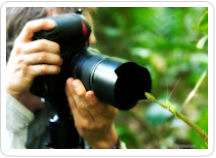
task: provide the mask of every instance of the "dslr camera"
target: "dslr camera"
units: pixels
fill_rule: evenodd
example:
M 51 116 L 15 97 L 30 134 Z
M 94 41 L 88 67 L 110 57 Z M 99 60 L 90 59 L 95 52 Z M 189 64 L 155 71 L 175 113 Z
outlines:
M 63 60 L 60 73 L 57 75 L 45 75 L 36 77 L 31 88 L 32 93 L 42 98 L 47 106 L 57 112 L 57 115 L 50 119 L 51 147 L 54 148 L 69 148 L 76 145 L 70 145 L 71 141 L 68 136 L 64 139 L 62 135 L 71 135 L 71 125 L 69 115 L 69 108 L 65 93 L 65 83 L 68 77 L 77 78 L 81 80 L 87 90 L 93 90 L 96 96 L 99 100 L 109 104 L 121 110 L 128 110 L 135 106 L 138 100 L 145 99 L 144 92 L 150 92 L 151 88 L 151 79 L 149 71 L 145 68 L 133 62 L 124 61 L 122 60 L 97 53 L 91 49 L 89 49 L 89 37 L 91 32 L 91 28 L 87 21 L 81 13 L 69 13 L 57 16 L 47 17 L 55 21 L 56 27 L 52 30 L 47 31 L 43 30 L 35 33 L 32 40 L 43 39 L 47 39 L 56 42 L 60 44 L 61 51 L 60 55 Z M 75 130 L 73 135 L 78 135 Z M 80 141 L 77 136 L 77 142 L 81 142 Z M 74 137 L 72 141 L 74 142 Z

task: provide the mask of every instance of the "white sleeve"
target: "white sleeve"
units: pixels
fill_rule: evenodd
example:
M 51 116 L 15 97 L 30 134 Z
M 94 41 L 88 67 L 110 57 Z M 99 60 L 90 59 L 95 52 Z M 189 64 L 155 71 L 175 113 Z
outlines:
M 6 101 L 6 139 L 7 139 L 6 143 L 6 147 L 9 149 L 24 149 L 27 138 L 27 132 L 29 123 L 34 120 L 34 114 L 18 101 L 14 98 L 11 95 L 7 94 Z

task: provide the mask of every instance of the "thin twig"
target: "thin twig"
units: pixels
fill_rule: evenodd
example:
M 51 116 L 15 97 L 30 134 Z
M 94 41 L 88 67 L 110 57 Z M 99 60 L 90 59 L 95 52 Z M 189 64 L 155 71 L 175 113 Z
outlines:
M 172 107 L 170 108 L 171 107 L 163 103 L 156 100 L 154 96 L 149 93 L 146 92 L 145 95 L 147 98 L 148 99 L 159 104 L 159 105 L 168 110 L 176 116 L 187 124 L 199 134 L 203 139 L 206 143 L 207 145 L 208 143 L 208 135 L 205 134 L 207 133 L 205 133 L 197 126 L 182 114 L 178 112 Z
M 185 100 L 183 104 L 182 109 L 184 108 L 195 95 L 198 89 L 203 81 L 207 74 L 207 71 L 204 71 L 198 81 L 194 87 Z
M 178 86 L 181 79 L 180 77 L 175 84 L 174 88 L 172 90 L 168 96 L 167 98 L 170 98 L 171 96 L 174 92 L 177 87 Z

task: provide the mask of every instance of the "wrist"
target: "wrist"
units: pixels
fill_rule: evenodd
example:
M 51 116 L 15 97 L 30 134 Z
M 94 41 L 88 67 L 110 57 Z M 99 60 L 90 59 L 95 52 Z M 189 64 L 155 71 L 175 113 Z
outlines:
M 20 94 L 16 92 L 15 92 L 9 88 L 6 88 L 7 93 L 11 95 L 11 96 L 17 100 L 19 99 Z
M 44 108 L 44 104 L 41 102 L 40 98 L 34 95 L 33 95 L 29 92 L 17 93 L 19 92 L 12 91 L 9 89 L 7 89 L 7 93 L 9 94 L 15 99 L 19 102 L 29 110 L 34 113 L 36 110 Z
M 90 147 L 93 149 L 107 149 L 111 148 L 117 144 L 118 140 L 118 136 L 114 125 L 112 124 L 109 128 L 104 134 L 103 138 L 102 139 L 98 139 L 98 140 L 91 143 L 92 142 L 88 142 Z

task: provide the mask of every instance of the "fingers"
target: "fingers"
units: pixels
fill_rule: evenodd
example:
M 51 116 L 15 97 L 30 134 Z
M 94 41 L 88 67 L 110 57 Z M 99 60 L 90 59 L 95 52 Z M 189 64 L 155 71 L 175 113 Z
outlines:
M 55 42 L 43 39 L 42 40 L 38 40 L 27 43 L 17 43 L 17 44 L 13 50 L 14 57 L 15 63 L 16 63 L 18 67 L 23 68 L 23 64 L 25 67 L 29 66 L 28 70 L 32 70 L 32 72 L 30 72 L 31 76 L 39 75 L 50 74 L 55 74 L 59 72 L 60 71 L 60 67 L 58 66 L 61 66 L 63 61 L 62 60 L 59 53 L 60 51 L 60 45 Z M 27 73 L 22 73 L 26 76 L 28 76 Z M 24 68 L 23 72 L 27 72 Z
M 79 108 L 83 108 L 87 106 L 86 104 L 87 104 L 85 100 L 85 96 L 86 92 L 85 88 L 81 82 L 80 80 L 76 79 L 74 80 L 73 78 L 69 78 L 66 83 L 66 87 L 68 88 L 70 94 L 73 98 L 76 104 L 76 107 Z
M 39 39 L 41 40 L 38 40 L 27 43 L 22 44 L 22 54 L 29 54 L 33 52 L 38 52 L 42 51 L 49 52 L 56 54 L 59 54 L 60 52 L 60 47 L 58 43 L 48 40 L 44 39 Z
M 98 100 L 93 91 L 87 91 L 86 93 L 86 90 L 84 86 L 80 80 L 78 79 L 69 78 L 66 83 L 66 92 L 69 99 L 68 99 L 72 110 L 75 109 L 76 109 L 82 113 L 86 116 L 91 115 L 96 116 L 103 115 L 103 117 L 107 117 L 107 118 L 116 116 L 117 110 L 117 109 L 111 106 L 101 102 Z M 70 98 L 71 96 L 72 98 L 72 99 Z
M 78 102 L 82 102 L 82 104 L 77 105 L 81 108 L 87 108 L 92 107 L 98 104 L 99 102 L 95 95 L 93 91 L 89 91 L 87 92 L 84 86 L 80 80 L 78 79 L 73 80 L 72 78 L 70 85 L 71 85 L 71 92 L 74 93 L 74 99 Z
M 16 43 L 15 47 L 14 48 L 14 54 L 16 55 L 25 54 L 29 54 L 37 52 L 48 52 L 56 54 L 59 54 L 60 52 L 60 45 L 57 43 L 49 40 L 43 39 L 39 40 L 38 40 L 26 43 Z
M 74 92 L 71 88 L 71 84 L 74 80 L 73 78 L 69 78 L 66 82 L 66 90 L 65 88 L 67 98 L 68 100 L 69 105 L 73 114 L 74 120 L 75 120 L 75 124 L 76 124 L 80 125 L 81 123 L 79 122 L 82 122 L 86 117 L 87 114 L 86 114 L 85 111 L 82 111 L 78 110 L 77 104 L 74 98 Z M 85 114 L 82 114 L 84 113 L 85 113 Z M 84 116 L 84 118 L 82 117 Z
M 66 90 L 65 88 L 67 98 L 71 109 L 73 113 L 74 109 L 75 111 L 76 105 L 76 104 L 74 100 L 72 94 L 71 96 L 72 91 L 71 93 L 72 90 L 70 90 L 71 86 L 70 86 L 72 81 L 74 80 L 72 78 L 68 78 L 70 79 L 67 79 L 66 84 Z
M 70 107 L 73 113 L 74 109 L 75 111 L 76 109 L 75 110 L 76 106 L 75 102 L 73 98 L 70 94 L 69 90 L 67 88 L 66 90 L 66 94 L 69 104 Z
M 27 23 L 26 24 L 18 37 L 17 40 L 21 42 L 26 42 L 31 41 L 33 36 L 35 32 L 42 30 L 50 30 L 54 28 L 55 26 L 55 22 L 53 20 L 47 19 L 37 19 L 39 20 L 34 20 L 30 21 Z
M 81 97 L 79 98 L 84 98 L 86 93 L 86 90 L 84 86 L 80 80 L 79 79 L 75 79 L 74 81 L 73 79 L 71 83 L 72 89 L 75 93 L 75 95 Z
M 54 54 L 47 52 L 38 52 L 40 53 L 35 53 L 31 54 L 23 55 L 17 58 L 18 62 L 17 60 L 18 64 L 36 65 L 34 64 L 45 64 L 56 65 L 61 66 L 63 62 L 63 61 L 59 55 Z
M 74 112 L 77 114 L 79 115 L 83 115 L 81 116 L 90 119 L 88 120 L 92 120 L 94 119 L 89 111 L 89 104 L 86 99 L 85 97 L 86 93 L 86 90 L 84 86 L 81 81 L 77 79 L 69 78 L 66 82 L 66 91 L 68 98 L 69 103 L 72 111 L 74 115 Z M 78 111 L 78 113 L 77 113 L 74 111 Z M 68 89 L 68 93 L 67 91 Z
M 89 103 L 90 104 L 93 106 L 97 104 L 99 102 L 95 95 L 93 91 L 89 91 L 85 93 L 87 94 L 85 96 L 87 100 Z
M 28 66 L 28 69 L 26 70 L 29 74 L 30 73 L 33 78 L 40 75 L 44 75 L 51 74 L 49 75 L 54 74 L 58 74 L 60 71 L 60 67 L 55 65 L 39 64 L 41 65 L 32 65 Z
M 88 102 L 91 106 L 88 107 L 91 107 L 91 113 L 94 115 L 98 115 L 100 118 L 100 116 L 105 117 L 110 119 L 114 119 L 116 115 L 118 110 L 110 105 L 100 102 L 97 98 L 94 93 L 94 91 L 88 91 L 86 94 L 86 98 Z M 100 105 L 101 106 L 96 106 L 96 105 Z
M 42 30 L 49 30 L 55 28 L 55 23 L 53 20 L 43 19 L 34 20 L 27 23 L 24 27 L 19 35 L 15 40 L 13 49 L 9 60 L 7 66 L 8 71 L 7 74 L 7 91 L 13 96 L 18 99 L 24 92 L 28 92 L 33 82 L 33 80 L 36 76 L 50 74 L 58 74 L 60 71 L 60 65 L 62 64 L 62 60 L 60 57 L 60 47 L 57 43 L 43 39 L 39 40 L 32 41 L 32 38 L 35 32 Z

